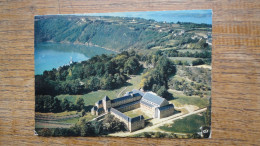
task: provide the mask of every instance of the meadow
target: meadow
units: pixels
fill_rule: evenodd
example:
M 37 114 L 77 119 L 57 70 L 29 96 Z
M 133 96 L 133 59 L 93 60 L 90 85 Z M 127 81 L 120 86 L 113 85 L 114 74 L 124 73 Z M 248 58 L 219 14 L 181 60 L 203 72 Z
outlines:
M 118 97 L 122 97 L 126 92 L 131 91 L 134 89 L 138 89 L 140 88 L 140 84 L 142 71 L 137 75 L 133 75 L 130 77 L 132 78 L 127 81 L 127 85 L 124 86 L 120 88 L 112 90 L 103 90 L 93 91 L 87 94 L 81 95 L 67 95 L 69 94 L 64 95 L 60 95 L 56 96 L 57 98 L 61 100 L 65 98 L 69 101 L 75 103 L 75 100 L 78 98 L 76 97 L 81 97 L 84 99 L 85 105 L 85 106 L 94 105 L 97 101 L 102 99 L 106 96 L 107 96 L 111 99 L 114 99 Z
M 175 122 L 171 124 L 167 124 L 163 126 L 159 127 L 162 130 L 166 132 L 181 133 L 191 134 L 193 133 L 200 132 L 200 130 L 199 128 L 204 125 L 205 125 L 205 118 L 204 114 L 201 114 L 197 115 L 193 115 L 186 117 L 185 118 L 174 121 Z
M 129 112 L 124 112 L 124 114 L 132 118 L 138 116 L 143 115 L 145 119 L 150 119 L 151 117 L 147 115 L 148 114 L 140 110 L 142 109 L 138 108 L 138 109 L 127 111 Z
M 209 104 L 209 102 L 207 98 L 201 98 L 197 96 L 189 96 L 185 95 L 180 92 L 172 90 L 168 90 L 170 94 L 171 93 L 173 95 L 174 99 L 169 101 L 174 104 L 176 107 L 180 107 L 186 104 L 189 105 L 194 105 L 200 108 L 204 108 L 208 106 Z
M 170 60 L 175 61 L 177 60 L 182 62 L 187 61 L 188 64 L 192 64 L 192 61 L 196 60 L 199 58 L 191 57 L 168 57 Z

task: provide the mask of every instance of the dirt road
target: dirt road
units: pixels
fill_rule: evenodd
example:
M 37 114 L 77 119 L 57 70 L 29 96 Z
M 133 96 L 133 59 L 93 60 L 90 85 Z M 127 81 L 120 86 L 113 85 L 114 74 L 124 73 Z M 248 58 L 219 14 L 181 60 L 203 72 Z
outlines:
M 127 89 L 127 87 L 125 87 L 119 94 L 118 92 L 117 98 L 119 98 L 121 94 L 121 93 Z

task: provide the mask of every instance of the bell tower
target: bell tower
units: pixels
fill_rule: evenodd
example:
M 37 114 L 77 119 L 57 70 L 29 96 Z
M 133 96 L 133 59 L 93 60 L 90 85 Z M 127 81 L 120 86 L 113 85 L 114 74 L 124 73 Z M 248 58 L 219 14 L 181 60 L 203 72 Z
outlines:
M 111 101 L 108 96 L 106 96 L 102 99 L 103 103 L 103 107 L 106 113 L 107 111 L 108 113 L 108 109 L 111 108 Z

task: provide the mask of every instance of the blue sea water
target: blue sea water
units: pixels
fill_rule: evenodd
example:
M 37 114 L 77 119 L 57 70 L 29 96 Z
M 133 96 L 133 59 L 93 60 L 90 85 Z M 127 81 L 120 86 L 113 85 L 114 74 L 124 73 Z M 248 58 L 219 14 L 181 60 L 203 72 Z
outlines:
M 128 17 L 132 17 L 148 19 L 152 19 L 156 21 L 163 22 L 172 22 L 177 23 L 178 21 L 181 22 L 189 22 L 201 24 L 202 23 L 208 24 L 212 24 L 212 10 L 208 9 L 209 10 L 189 10 L 169 11 L 153 11 L 133 12 L 122 12 L 102 13 L 95 13 L 79 14 L 77 15 L 98 16 L 109 16 Z
M 41 43 L 35 44 L 35 75 L 41 74 L 46 70 L 52 70 L 53 68 L 57 68 L 64 65 L 68 65 L 72 58 L 73 63 L 74 62 L 80 62 L 88 59 L 96 55 L 107 54 L 114 54 L 115 52 L 99 47 L 89 46 L 77 44 L 67 44 L 59 43 L 47 42 L 43 42 L 45 43 Z

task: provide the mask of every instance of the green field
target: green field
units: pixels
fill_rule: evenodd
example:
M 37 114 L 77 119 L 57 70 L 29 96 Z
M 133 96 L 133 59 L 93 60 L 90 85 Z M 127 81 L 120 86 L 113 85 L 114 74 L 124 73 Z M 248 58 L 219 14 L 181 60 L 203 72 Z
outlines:
M 139 107 L 138 109 L 132 110 L 129 111 L 124 113 L 126 115 L 132 118 L 138 116 L 143 115 L 145 119 L 149 119 L 150 118 L 144 111 L 143 113 Z
M 76 118 L 71 118 L 67 119 L 57 120 L 57 122 L 66 123 L 74 124 L 78 121 L 80 117 L 74 117 Z
M 48 120 L 36 120 L 35 123 L 35 128 L 55 128 L 59 127 L 63 128 L 67 128 L 72 126 L 76 123 L 77 123 L 80 117 L 75 117 L 71 118 L 60 119 L 54 120 L 56 119 Z
M 85 105 L 86 106 L 90 105 L 94 105 L 97 101 L 102 99 L 103 97 L 107 95 L 110 99 L 114 99 L 115 97 L 120 91 L 119 89 L 115 89 L 117 90 L 110 91 L 106 90 L 102 90 L 91 92 L 87 94 L 83 95 L 67 95 L 69 94 L 63 95 L 58 95 L 57 98 L 61 100 L 65 98 L 69 101 L 75 103 L 75 101 L 77 98 L 78 97 L 82 97 L 84 99 Z
M 182 62 L 185 61 L 186 61 L 190 64 L 193 63 L 191 62 L 200 58 L 188 57 L 168 57 L 170 60 L 175 61 L 176 60 L 177 62 L 177 60 Z
M 38 128 L 54 128 L 58 127 L 67 128 L 75 124 L 79 119 L 78 114 L 80 114 L 76 111 L 64 111 L 66 112 L 56 113 L 42 113 L 36 112 L 36 116 L 35 127 Z
M 172 102 L 175 106 L 179 107 L 186 104 L 189 105 L 194 105 L 199 107 L 200 108 L 204 108 L 208 106 L 209 104 L 209 102 L 207 98 L 201 98 L 197 96 L 187 96 L 181 93 L 173 91 L 174 90 L 167 90 L 173 95 L 174 99 L 169 102 Z
M 65 112 L 61 112 L 63 113 L 54 113 L 59 115 L 57 116 L 53 116 L 53 113 L 41 113 L 41 116 L 43 116 L 47 119 L 36 119 L 35 126 L 37 128 L 55 128 L 60 127 L 67 128 L 72 126 L 78 122 L 81 118 L 85 120 L 85 121 L 89 121 L 96 117 L 96 116 L 90 114 L 92 113 L 87 112 L 84 117 L 76 117 L 68 118 L 65 116 L 69 116 L 72 114 L 65 114 Z M 76 111 L 70 111 L 72 112 L 67 112 L 70 113 L 76 113 Z M 53 119 L 48 119 L 48 117 L 52 118 Z M 60 115 L 62 114 L 63 116 Z
M 174 121 L 174 123 L 172 124 L 167 124 L 163 126 L 159 127 L 162 130 L 167 132 L 180 133 L 188 133 L 192 134 L 193 133 L 200 132 L 200 129 L 198 129 L 202 126 L 205 126 L 205 118 L 204 114 L 200 115 L 193 115 L 186 117 L 185 118 Z
M 178 50 L 178 52 L 184 52 L 182 53 L 188 52 L 193 53 L 197 52 L 200 53 L 205 51 L 206 50 L 193 49 L 180 49 L 182 50 Z
M 53 118 L 57 117 L 60 117 L 74 115 L 78 114 L 78 112 L 76 111 L 63 111 L 65 112 L 55 113 L 44 113 L 36 112 L 35 114 L 38 116 L 51 117 L 55 117 Z
M 84 117 L 80 118 L 86 120 L 84 121 L 89 121 L 95 118 L 96 117 L 98 116 L 94 115 L 93 115 L 89 112 L 87 112 L 84 116 Z
M 86 106 L 90 105 L 94 105 L 97 101 L 102 99 L 104 96 L 108 96 L 110 99 L 114 99 L 118 97 L 118 94 L 120 98 L 122 96 L 126 93 L 124 92 L 130 91 L 134 89 L 138 89 L 141 87 L 139 86 L 141 79 L 141 73 L 137 74 L 139 75 L 133 75 L 129 81 L 127 86 L 124 86 L 118 89 L 112 90 L 102 90 L 94 91 L 84 95 L 67 95 L 69 94 L 64 95 L 60 95 L 56 96 L 57 98 L 61 100 L 65 98 L 71 102 L 73 102 L 74 103 L 77 98 L 78 97 L 82 97 L 84 100 Z

